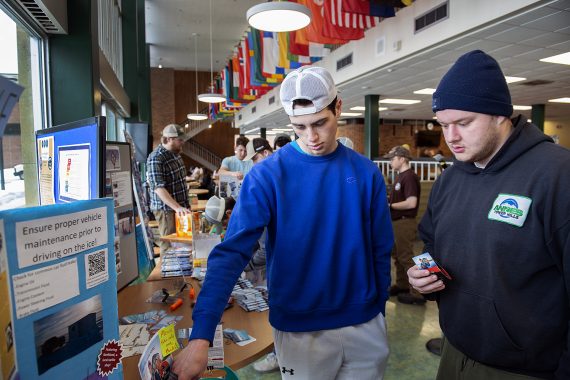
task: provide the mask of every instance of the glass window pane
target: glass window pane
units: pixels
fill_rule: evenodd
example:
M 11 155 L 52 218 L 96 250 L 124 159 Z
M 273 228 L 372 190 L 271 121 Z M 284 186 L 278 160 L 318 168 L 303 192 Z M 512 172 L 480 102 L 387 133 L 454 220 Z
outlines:
M 42 77 L 41 63 L 42 51 L 42 41 L 30 34 L 28 30 L 13 21 L 13 19 L 0 8 L 0 50 L 2 54 L 0 61 L 0 75 L 10 79 L 22 86 L 24 90 L 17 105 L 10 116 L 7 127 L 1 139 L 0 184 L 0 209 L 5 209 L 38 204 L 35 141 L 34 131 L 43 127 L 44 123 L 42 89 L 41 83 Z

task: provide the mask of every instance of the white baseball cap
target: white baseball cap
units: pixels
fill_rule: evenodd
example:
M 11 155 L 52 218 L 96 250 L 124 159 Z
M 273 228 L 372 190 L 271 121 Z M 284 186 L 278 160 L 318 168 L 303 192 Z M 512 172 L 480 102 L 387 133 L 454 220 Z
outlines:
M 280 91 L 280 96 L 282 105 L 286 113 L 290 116 L 297 116 L 318 113 L 329 105 L 337 96 L 337 91 L 331 74 L 325 69 L 321 67 L 309 67 L 305 66 L 289 73 L 281 84 Z M 310 101 L 313 105 L 309 107 L 301 107 L 293 109 L 293 101 L 303 99 Z
M 183 136 L 184 132 L 183 128 L 179 125 L 175 124 L 169 124 L 163 129 L 162 136 L 167 137 L 177 138 Z
M 222 221 L 225 211 L 225 199 L 216 196 L 212 196 L 207 202 L 205 208 L 204 214 L 206 219 L 209 222 L 213 224 L 218 224 Z

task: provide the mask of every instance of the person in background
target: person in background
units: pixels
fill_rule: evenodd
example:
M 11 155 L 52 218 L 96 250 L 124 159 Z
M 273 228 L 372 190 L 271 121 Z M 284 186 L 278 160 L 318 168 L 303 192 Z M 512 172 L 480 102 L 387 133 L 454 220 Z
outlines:
M 249 140 L 248 138 L 241 136 L 237 138 L 234 150 L 236 155 L 227 157 L 222 160 L 221 166 L 217 174 L 218 177 L 222 175 L 230 175 L 235 177 L 239 180 L 243 180 L 244 176 L 250 171 L 253 164 L 250 160 L 245 160 L 246 152 L 246 147 Z
M 274 144 L 273 150 L 276 151 L 278 150 L 287 144 L 291 142 L 291 138 L 288 135 L 282 134 L 275 137 Z
M 425 243 L 425 249 L 452 278 L 444 283 L 427 270 L 421 270 L 414 266 L 408 270 L 409 282 L 417 290 L 438 302 L 440 322 L 444 337 L 441 359 L 437 379 L 491 379 L 570 379 L 570 196 L 570 151 L 553 143 L 552 139 L 520 115 L 511 119 L 513 108 L 508 85 L 496 59 L 477 49 L 461 56 L 444 76 L 433 95 L 432 107 L 442 128 L 445 140 L 454 156 L 454 161 L 434 183 L 426 212 L 419 226 L 420 236 Z
M 235 206 L 235 201 L 232 197 L 225 198 L 221 198 L 217 196 L 211 196 L 206 203 L 204 213 L 204 217 L 211 226 L 209 233 L 214 234 L 221 235 L 222 239 L 225 235 L 226 228 L 234 206 Z
M 389 199 L 390 210 L 395 239 L 395 243 L 392 254 L 396 271 L 395 285 L 391 286 L 389 292 L 391 296 L 397 296 L 398 302 L 409 304 L 422 304 L 426 302 L 424 297 L 409 285 L 406 270 L 413 261 L 413 243 L 416 237 L 417 231 L 416 217 L 418 212 L 421 189 L 418 176 L 410 166 L 411 153 L 402 146 L 395 146 L 384 157 L 390 159 L 390 165 L 398 174 L 394 181 Z
M 389 350 L 384 315 L 390 278 L 390 252 L 394 243 L 384 183 L 381 173 L 372 161 L 338 143 L 335 138 L 342 105 L 332 77 L 324 68 L 305 66 L 288 74 L 280 88 L 280 99 L 299 139 L 287 145 L 255 166 L 245 177 L 240 196 L 230 220 L 225 240 L 214 248 L 208 259 L 208 274 L 193 313 L 194 324 L 189 344 L 175 359 L 173 371 L 182 380 L 198 378 L 206 367 L 208 349 L 234 284 L 253 254 L 253 246 L 267 227 L 266 251 L 269 299 L 269 320 L 274 329 L 274 340 L 282 377 L 296 379 L 310 378 L 379 380 L 383 378 Z
M 150 208 L 157 221 L 160 235 L 165 236 L 176 232 L 176 224 L 175 220 L 176 214 L 183 216 L 190 212 L 188 196 L 185 177 L 186 169 L 180 154 L 184 141 L 184 130 L 179 125 L 169 124 L 163 130 L 160 145 L 147 157 L 147 181 L 149 186 L 150 200 Z M 169 243 L 160 240 L 159 245 L 161 254 L 170 247 Z

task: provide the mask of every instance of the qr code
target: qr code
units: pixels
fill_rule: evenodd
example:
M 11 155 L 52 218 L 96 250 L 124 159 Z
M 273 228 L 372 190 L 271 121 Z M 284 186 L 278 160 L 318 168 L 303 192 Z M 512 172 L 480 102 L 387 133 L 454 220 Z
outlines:
M 91 277 L 106 271 L 106 255 L 105 251 L 101 251 L 88 256 L 88 267 L 89 277 Z

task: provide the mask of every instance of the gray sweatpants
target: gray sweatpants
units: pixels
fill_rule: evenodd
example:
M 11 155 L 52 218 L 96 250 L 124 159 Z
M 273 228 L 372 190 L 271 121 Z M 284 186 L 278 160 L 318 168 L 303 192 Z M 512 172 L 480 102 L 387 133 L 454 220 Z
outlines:
M 282 379 L 295 380 L 309 379 L 314 380 L 347 380 L 351 379 L 366 380 L 381 380 L 385 370 L 389 353 L 385 319 L 381 313 L 366 323 L 334 329 L 311 332 L 295 333 L 273 330 L 275 347 Z

